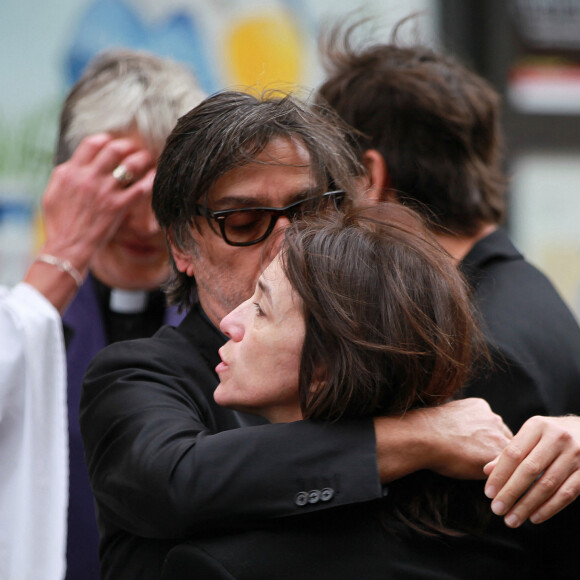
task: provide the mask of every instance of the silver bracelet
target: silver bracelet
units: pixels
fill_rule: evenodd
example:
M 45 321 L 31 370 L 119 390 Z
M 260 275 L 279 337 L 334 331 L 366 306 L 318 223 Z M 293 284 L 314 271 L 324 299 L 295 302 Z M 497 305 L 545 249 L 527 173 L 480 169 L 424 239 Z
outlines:
M 83 283 L 83 277 L 77 269 L 73 266 L 69 260 L 56 257 L 50 254 L 39 254 L 34 260 L 54 266 L 59 270 L 68 274 L 73 278 L 77 285 L 77 287 L 81 287 Z

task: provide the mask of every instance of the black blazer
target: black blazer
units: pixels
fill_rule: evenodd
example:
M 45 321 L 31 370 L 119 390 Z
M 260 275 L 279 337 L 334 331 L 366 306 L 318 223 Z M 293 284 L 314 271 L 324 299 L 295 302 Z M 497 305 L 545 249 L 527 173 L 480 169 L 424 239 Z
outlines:
M 226 338 L 212 325 L 200 308 L 195 306 L 178 328 L 163 327 L 153 338 L 116 343 L 104 349 L 93 361 L 84 379 L 80 418 L 89 474 L 96 501 L 101 538 L 100 553 L 103 580 L 158 580 L 167 551 L 185 538 L 217 529 L 239 529 L 253 520 L 289 516 L 381 497 L 381 490 L 377 470 L 373 421 L 362 421 L 328 425 L 303 421 L 290 424 L 264 425 L 262 420 L 219 407 L 212 398 L 218 379 L 214 370 L 219 361 L 218 350 Z
M 515 531 L 500 527 L 500 520 L 495 520 L 493 529 L 480 536 L 436 537 L 417 534 L 396 521 L 390 520 L 388 530 L 379 522 L 377 501 L 277 521 L 275 526 L 243 534 L 234 534 L 189 541 L 169 551 L 161 580 L 401 580 L 539 580 L 547 577 L 536 574 L 530 554 L 526 554 L 525 541 L 526 530 Z
M 494 411 L 501 415 L 514 432 L 530 417 L 538 414 L 555 416 L 571 413 L 580 415 L 580 328 L 574 317 L 548 279 L 524 259 L 512 244 L 504 231 L 499 229 L 478 242 L 463 260 L 461 267 L 474 290 L 474 300 L 481 317 L 484 333 L 489 343 L 494 363 L 493 371 L 482 374 L 467 387 L 463 395 L 481 397 L 487 400 Z
M 494 411 L 501 415 L 514 432 L 530 417 L 538 414 L 552 416 L 568 414 L 580 414 L 580 329 L 578 323 L 549 280 L 522 257 L 503 230 L 499 229 L 478 242 L 464 259 L 461 266 L 474 291 L 474 300 L 479 312 L 486 338 L 495 364 L 491 372 L 483 373 L 469 384 L 464 392 L 464 396 L 477 396 L 486 399 Z M 572 579 L 578 577 L 580 566 L 580 502 L 578 500 L 547 522 L 530 528 L 530 552 L 536 556 L 535 571 L 547 578 Z

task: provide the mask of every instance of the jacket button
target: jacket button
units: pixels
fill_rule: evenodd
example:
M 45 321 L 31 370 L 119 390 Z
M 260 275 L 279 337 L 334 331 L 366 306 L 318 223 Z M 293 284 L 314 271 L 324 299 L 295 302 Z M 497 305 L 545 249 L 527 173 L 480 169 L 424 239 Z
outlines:
M 331 488 L 324 488 L 321 492 L 320 497 L 321 501 L 330 501 L 334 496 L 335 491 Z
M 318 490 L 311 490 L 308 494 L 308 503 L 313 504 L 314 504 L 320 501 L 321 496 L 321 492 Z
M 306 505 L 308 502 L 308 493 L 304 491 L 298 493 L 295 497 L 295 504 L 300 507 Z

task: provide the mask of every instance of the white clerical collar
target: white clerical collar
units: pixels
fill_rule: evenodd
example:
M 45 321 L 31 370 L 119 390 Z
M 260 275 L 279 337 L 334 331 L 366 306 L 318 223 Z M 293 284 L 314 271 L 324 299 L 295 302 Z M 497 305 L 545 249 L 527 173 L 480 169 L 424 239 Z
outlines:
M 125 290 L 112 288 L 110 294 L 109 308 L 113 312 L 124 314 L 132 314 L 144 312 L 147 308 L 148 296 L 148 292 L 145 290 Z

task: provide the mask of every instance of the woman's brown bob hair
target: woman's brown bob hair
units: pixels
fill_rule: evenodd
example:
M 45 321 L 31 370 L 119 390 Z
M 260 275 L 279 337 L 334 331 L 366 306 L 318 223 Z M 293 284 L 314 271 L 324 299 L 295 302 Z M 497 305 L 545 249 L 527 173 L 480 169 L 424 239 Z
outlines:
M 301 300 L 306 326 L 299 378 L 301 408 L 305 418 L 330 421 L 338 419 L 402 414 L 411 409 L 440 405 L 453 397 L 467 380 L 476 357 L 487 352 L 471 308 L 466 284 L 451 258 L 430 234 L 422 220 L 415 212 L 396 202 L 364 209 L 353 209 L 314 216 L 292 223 L 286 231 L 280 256 L 285 274 Z M 388 529 L 398 520 L 422 533 L 455 535 L 460 531 L 478 531 L 484 523 L 489 510 L 482 500 L 484 494 L 469 483 L 451 480 L 426 470 L 390 483 L 388 498 L 381 502 L 377 512 Z
M 300 395 L 304 418 L 328 420 L 350 417 L 401 414 L 410 409 L 444 403 L 458 391 L 468 377 L 478 336 L 465 282 L 449 256 L 438 244 L 415 213 L 399 204 L 393 203 L 370 208 L 331 213 L 293 223 L 286 232 L 281 254 L 285 274 L 301 299 L 306 323 L 306 331 L 300 370 Z

